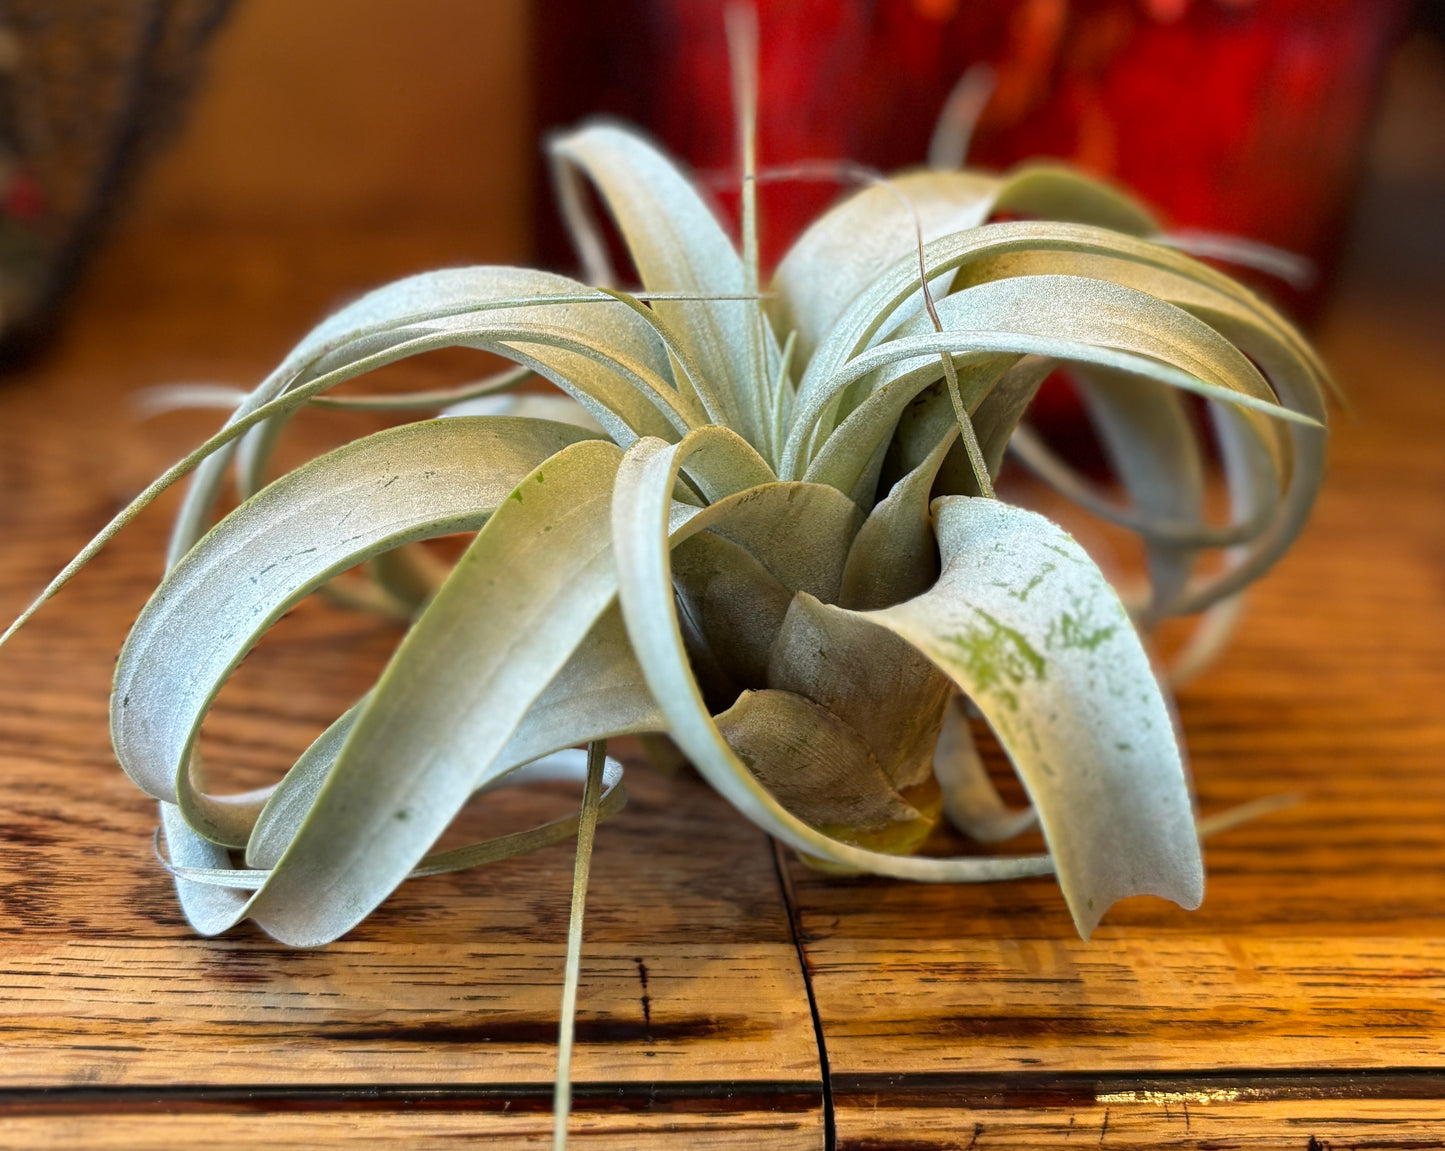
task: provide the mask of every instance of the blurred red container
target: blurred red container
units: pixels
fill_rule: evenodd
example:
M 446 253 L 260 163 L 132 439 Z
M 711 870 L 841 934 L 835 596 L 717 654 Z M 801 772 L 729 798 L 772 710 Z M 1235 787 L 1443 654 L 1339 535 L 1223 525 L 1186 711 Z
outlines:
M 760 165 L 847 158 L 886 170 L 923 163 L 934 122 L 949 90 L 971 64 L 992 65 L 996 86 L 975 133 L 969 163 L 1000 168 L 1033 156 L 1059 157 L 1124 183 L 1161 210 L 1172 226 L 1223 230 L 1278 245 L 1313 259 L 1323 274 L 1307 295 L 1269 286 L 1296 313 L 1311 312 L 1336 260 L 1359 155 L 1387 51 L 1408 8 L 1404 0 L 760 0 Z M 598 111 L 640 123 L 697 170 L 734 171 L 735 140 L 721 0 L 541 0 L 538 20 L 537 108 L 543 128 L 565 126 Z M 792 182 L 761 189 L 764 259 L 774 262 L 811 217 L 839 194 L 836 185 Z M 554 264 L 571 262 L 554 215 L 542 214 L 541 257 Z M 722 186 L 717 199 L 731 212 L 736 199 Z

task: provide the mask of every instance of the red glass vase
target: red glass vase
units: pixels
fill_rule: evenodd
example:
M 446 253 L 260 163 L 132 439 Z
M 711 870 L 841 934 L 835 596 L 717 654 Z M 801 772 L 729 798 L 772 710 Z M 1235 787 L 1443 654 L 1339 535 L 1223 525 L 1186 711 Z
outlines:
M 995 88 L 977 126 L 969 163 L 1000 168 L 1033 156 L 1059 157 L 1125 184 L 1158 208 L 1172 226 L 1223 230 L 1275 244 L 1311 258 L 1322 273 L 1309 294 L 1270 286 L 1296 313 L 1309 313 L 1335 262 L 1363 138 L 1387 49 L 1408 7 L 1403 0 L 760 0 L 759 163 L 765 167 L 845 157 L 885 170 L 923 163 L 935 119 L 950 89 L 967 68 L 983 61 L 994 68 Z M 640 123 L 695 169 L 720 175 L 717 198 L 727 213 L 734 210 L 735 137 L 722 0 L 541 0 L 538 19 L 537 106 L 542 127 L 566 126 L 599 111 Z M 767 184 L 760 192 L 764 260 L 774 262 L 806 223 L 840 193 L 838 186 L 817 181 Z M 555 219 L 544 211 L 540 255 L 554 264 L 570 262 Z

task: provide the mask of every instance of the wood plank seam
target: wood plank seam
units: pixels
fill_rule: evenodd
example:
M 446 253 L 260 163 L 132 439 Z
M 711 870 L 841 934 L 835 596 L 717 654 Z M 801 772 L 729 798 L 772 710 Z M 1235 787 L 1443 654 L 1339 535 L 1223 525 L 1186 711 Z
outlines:
M 1388 1099 L 1402 1101 L 1445 1100 L 1445 1069 L 1393 1067 L 1330 1071 L 1270 1068 L 1253 1071 L 1182 1070 L 1171 1076 L 1148 1071 L 1106 1073 L 1029 1071 L 1003 1073 L 933 1072 L 839 1074 L 833 1079 L 833 1096 L 838 1105 L 872 1109 L 967 1108 L 980 1110 L 1079 1106 L 1106 1103 L 1178 1101 L 1201 1102 Z
M 814 991 L 811 973 L 804 946 L 799 907 L 783 857 L 784 847 L 775 840 L 771 844 L 775 869 L 788 918 L 790 932 L 798 960 L 800 976 L 806 992 L 813 1024 L 819 1064 L 824 1122 L 824 1151 L 835 1151 L 837 1143 L 832 1081 L 822 1020 Z
M 180 1084 L 161 1087 L 94 1087 L 0 1090 L 0 1118 L 73 1114 L 237 1111 L 346 1112 L 365 1111 L 551 1112 L 553 1100 L 551 1084 L 524 1082 L 483 1086 L 463 1084 L 419 1088 L 378 1085 L 285 1086 L 232 1089 Z M 574 1083 L 573 1100 L 577 1112 L 604 1114 L 655 1111 L 718 1115 L 747 1111 L 806 1114 L 817 1106 L 817 1085 L 808 1081 L 681 1080 L 668 1082 L 598 1081 Z

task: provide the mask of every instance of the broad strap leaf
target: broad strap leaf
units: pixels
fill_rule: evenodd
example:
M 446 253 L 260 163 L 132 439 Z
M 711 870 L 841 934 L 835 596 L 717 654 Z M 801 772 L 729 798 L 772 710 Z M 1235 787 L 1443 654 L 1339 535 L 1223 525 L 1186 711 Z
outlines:
M 250 915 L 280 940 L 300 946 L 325 942 L 348 930 L 416 866 L 468 796 L 512 766 L 500 758 L 510 738 L 616 594 L 605 511 L 620 450 L 606 442 L 582 440 L 563 447 L 511 489 L 410 634 L 350 726 L 305 818 L 256 894 L 227 914 Z M 392 435 L 430 426 L 449 436 L 490 420 L 466 418 L 398 429 Z M 272 599 L 292 597 L 301 578 L 293 570 Z M 196 833 L 176 830 L 175 843 L 191 843 Z M 586 433 L 550 424 L 569 438 Z M 352 521 L 361 515 L 352 499 Z M 269 613 L 255 612 L 257 625 Z
M 1284 405 L 1312 419 L 1315 424 L 1292 422 L 1285 428 L 1263 426 L 1241 412 L 1229 417 L 1220 435 L 1238 441 L 1241 450 L 1224 456 L 1231 476 L 1239 466 L 1249 473 L 1237 482 L 1250 483 L 1265 456 L 1272 459 L 1277 479 L 1261 484 L 1243 511 L 1237 509 L 1228 530 L 1201 524 L 1192 534 L 1212 547 L 1248 539 L 1250 547 L 1231 556 L 1223 571 L 1197 578 L 1170 607 L 1175 613 L 1194 613 L 1237 592 L 1265 571 L 1291 545 L 1309 515 L 1323 478 L 1324 448 L 1324 394 L 1338 391 L 1315 351 L 1292 325 L 1246 288 L 1221 273 L 1164 247 L 1122 237 L 1109 244 L 1071 244 L 1068 250 L 1002 248 L 960 269 L 959 283 L 967 284 L 998 277 L 1060 272 L 1102 278 L 1155 295 L 1197 316 L 1233 343 L 1259 367 Z
M 1150 213 L 1134 199 L 1094 179 L 1059 165 L 1033 164 L 1001 176 L 973 171 L 918 170 L 887 177 L 849 196 L 813 222 L 790 248 L 773 278 L 770 309 L 777 332 L 798 331 L 798 358 L 804 364 L 855 297 L 898 262 L 916 258 L 917 245 L 981 226 L 997 211 L 1101 226 L 1137 234 L 1154 233 L 1158 225 Z M 945 273 L 932 280 L 934 291 L 946 290 L 952 275 Z
M 941 789 L 943 810 L 953 825 L 977 841 L 991 843 L 1009 839 L 1037 825 L 1037 813 L 1031 806 L 1020 809 L 1009 809 L 992 781 L 974 740 L 963 706 L 962 697 L 956 697 L 946 709 L 934 757 L 934 772 Z
M 417 865 L 473 792 L 501 774 L 500 754 L 527 713 L 606 609 L 616 592 L 606 512 L 620 451 L 612 444 L 593 440 L 566 447 L 527 476 L 497 509 L 397 650 L 348 736 L 308 816 L 248 911 L 260 925 L 280 941 L 303 946 L 334 939 L 365 917 Z
M 924 170 L 900 174 L 861 189 L 818 217 L 795 241 L 776 270 L 771 286 L 769 308 L 777 332 L 797 331 L 797 359 L 804 364 L 853 298 L 893 264 L 915 252 L 920 232 L 924 243 L 983 223 L 991 209 L 998 178 L 980 173 Z
M 1097 226 L 1125 234 L 1143 236 L 1158 232 L 1158 220 L 1151 211 L 1131 195 L 1069 167 L 1044 161 L 1033 161 L 1015 168 L 998 180 L 992 211 L 1047 220 Z
M 800 408 L 781 465 L 784 477 L 804 464 L 811 439 L 827 436 L 805 473 L 809 479 L 849 488 L 879 443 L 886 443 L 908 402 L 942 376 L 939 353 L 952 353 L 971 394 L 965 398 L 969 408 L 980 402 L 1011 362 L 1000 355 L 1032 355 L 1102 366 L 1290 420 L 1314 421 L 1283 407 L 1251 361 L 1211 327 L 1181 309 L 1145 293 L 1101 280 L 1061 275 L 1038 275 L 982 283 L 943 299 L 936 308 L 945 331 L 935 333 L 922 317 L 901 327 L 898 334 L 856 356 Z M 853 383 L 870 376 L 869 395 L 830 436 L 827 432 L 832 408 Z
M 172 857 L 164 863 L 175 879 L 180 901 L 190 923 L 203 934 L 216 934 L 229 928 L 244 915 L 250 897 L 244 893 L 259 891 L 269 881 L 273 868 L 250 863 L 242 869 L 231 865 L 228 851 L 199 835 L 184 822 L 174 805 L 161 803 L 161 834 Z M 503 834 L 478 842 L 428 854 L 411 874 L 412 878 L 477 867 L 561 843 L 578 835 L 579 817 L 566 815 L 523 830 Z M 586 774 L 586 753 L 569 748 L 532 762 L 509 773 L 484 790 L 489 794 L 499 789 L 582 779 Z M 625 806 L 627 796 L 622 784 L 622 765 L 608 758 L 603 771 L 604 790 L 599 798 L 597 820 L 610 818 Z M 310 794 L 297 796 L 308 803 L 324 778 L 323 774 Z M 278 857 L 286 842 L 283 838 L 274 852 Z M 301 761 L 291 775 L 304 770 Z M 273 845 L 265 842 L 261 849 L 263 853 Z
M 1174 273 L 1203 284 L 1229 284 L 1228 278 L 1176 251 L 1148 241 L 1083 224 L 1012 222 L 989 225 L 943 237 L 925 247 L 924 261 L 929 279 L 956 269 L 958 286 L 965 287 L 975 282 L 972 269 L 979 265 L 988 279 L 1000 260 L 1038 257 L 1050 261 L 1034 270 L 1040 273 L 1080 274 L 1079 270 L 1051 262 L 1057 257 L 1103 256 Z M 842 367 L 874 342 L 914 314 L 919 282 L 918 260 L 905 258 L 899 261 L 853 300 L 810 360 L 799 387 L 790 442 L 800 434 L 796 424 L 814 422 L 826 401 L 816 393 L 832 391 Z M 1319 361 L 1296 334 L 1288 344 L 1288 354 L 1316 371 Z M 1294 398 L 1282 391 L 1288 405 L 1314 419 L 1315 413 L 1303 398 Z M 779 473 L 785 477 L 791 473 L 785 459 Z M 1111 273 L 1097 277 L 1120 281 L 1120 276 Z M 1248 295 L 1235 284 L 1231 291 Z
M 1179 393 L 1136 377 L 1105 370 L 1084 370 L 1077 374 L 1078 384 L 1094 427 L 1118 477 L 1135 508 L 1149 516 L 1181 522 L 1204 523 L 1204 463 L 1198 439 Z M 1144 537 L 1152 594 L 1145 622 L 1152 624 L 1162 618 L 1186 585 L 1196 557 L 1196 548 Z
M 666 156 L 633 131 L 611 124 L 596 124 L 552 140 L 552 154 L 576 166 L 593 181 L 617 222 L 644 286 L 653 292 L 737 295 L 747 292 L 746 276 L 738 253 L 695 188 Z M 770 436 L 765 381 L 778 364 L 779 352 L 754 300 L 701 300 L 656 302 L 655 310 L 709 382 L 723 406 L 722 419 L 757 447 L 767 444 Z
M 126 642 L 116 668 L 111 705 L 111 734 L 120 764 L 142 790 L 169 803 L 184 803 L 188 814 L 220 842 L 243 846 L 263 795 L 232 802 L 191 789 L 188 767 L 201 720 L 229 673 L 275 620 L 332 576 L 376 554 L 420 538 L 477 528 L 539 462 L 591 434 L 570 425 L 508 418 L 470 417 L 409 424 L 350 443 L 291 472 L 238 508 L 168 575 L 141 613 Z
M 766 685 L 769 654 L 796 593 L 778 580 L 747 548 L 713 532 L 702 532 L 676 545 L 671 556 L 673 578 L 689 659 L 708 700 L 720 709 L 727 706 L 742 688 L 760 688 Z
M 315 328 L 232 414 L 225 429 L 209 440 L 174 527 L 168 561 L 173 563 L 206 529 L 238 431 L 266 423 L 248 434 L 247 485 L 256 485 L 282 422 L 312 397 L 340 383 L 406 357 L 445 347 L 471 347 L 499 354 L 536 371 L 570 394 L 617 442 L 626 443 L 642 433 L 672 438 L 705 419 L 699 408 L 673 388 L 667 356 L 651 326 L 617 300 L 562 276 L 520 268 L 478 267 L 429 272 L 385 286 L 340 311 Z
M 955 425 L 947 429 L 924 460 L 894 484 L 886 497 L 873 507 L 850 546 L 840 589 L 839 603 L 844 607 L 862 610 L 884 607 L 920 594 L 933 584 L 940 570 L 930 511 L 930 494 L 939 469 L 958 436 Z
M 860 734 L 834 711 L 801 694 L 773 688 L 745 692 L 716 719 L 718 729 L 753 775 L 789 810 L 828 836 L 874 850 L 901 854 L 916 850 L 936 821 L 905 800 Z
M 945 704 L 953 690 L 947 678 L 905 642 L 847 611 L 800 592 L 795 598 L 772 649 L 768 673 L 768 686 L 801 696 L 825 708 L 858 735 L 887 784 L 921 812 L 937 813 L 937 797 L 931 764 Z
M 1088 935 L 1111 903 L 1134 894 L 1157 894 L 1190 908 L 1202 900 L 1203 876 L 1188 787 L 1169 711 L 1125 609 L 1092 560 L 1066 533 L 1042 516 L 992 500 L 946 496 L 934 504 L 944 571 L 935 587 L 911 601 L 862 615 L 907 640 L 955 682 L 984 713 L 1013 762 L 1037 810 L 1067 901 L 1082 934 Z
M 615 607 L 607 610 L 531 707 L 491 771 L 504 773 L 488 787 L 525 781 L 539 774 L 531 765 L 590 739 L 659 730 L 663 723 L 628 646 L 620 615 Z M 365 704 L 365 699 L 337 719 L 306 751 L 270 795 L 246 845 L 246 862 L 250 868 L 272 868 L 308 814 Z M 436 861 L 430 855 L 418 866 L 424 871 Z

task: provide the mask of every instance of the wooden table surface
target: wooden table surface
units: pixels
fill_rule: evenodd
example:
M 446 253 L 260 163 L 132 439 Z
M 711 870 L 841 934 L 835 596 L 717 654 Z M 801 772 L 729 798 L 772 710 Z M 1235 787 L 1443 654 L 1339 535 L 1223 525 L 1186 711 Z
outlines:
M 1248 624 L 1223 663 L 1185 691 L 1180 702 L 1203 811 L 1291 791 L 1300 803 L 1209 841 L 1207 901 L 1195 914 L 1146 898 L 1117 906 L 1089 944 L 1078 940 L 1052 880 L 961 888 L 822 878 L 787 858 L 688 773 L 629 772 L 630 806 L 598 834 L 583 961 L 573 1132 L 578 1146 L 845 1148 L 852 1151 L 1099 1146 L 1210 1148 L 1445 1147 L 1445 400 L 1441 302 L 1351 292 L 1346 285 L 1320 335 L 1357 408 L 1337 425 L 1327 489 L 1304 540 L 1253 594 Z M 159 574 L 165 510 L 143 516 L 0 656 L 0 1147 L 317 1146 L 441 1147 L 482 1135 L 520 1146 L 547 1139 L 571 861 L 567 845 L 472 872 L 411 882 L 346 939 L 319 951 L 285 951 L 248 925 L 209 941 L 188 931 L 150 846 L 156 811 L 113 764 L 105 726 L 109 671 L 126 629 Z M 7 620 L 139 486 L 199 438 L 215 414 L 135 420 L 127 393 L 160 380 L 254 381 L 353 277 L 354 236 L 132 231 L 107 251 L 50 355 L 0 384 L 0 611 Z M 275 771 L 367 686 L 399 634 L 393 624 L 309 603 L 291 615 L 227 685 L 204 740 L 241 777 Z M 449 238 L 403 233 L 368 237 L 401 272 L 433 261 Z M 298 442 L 321 442 L 326 420 L 307 418 Z M 410 369 L 418 384 L 446 363 Z

